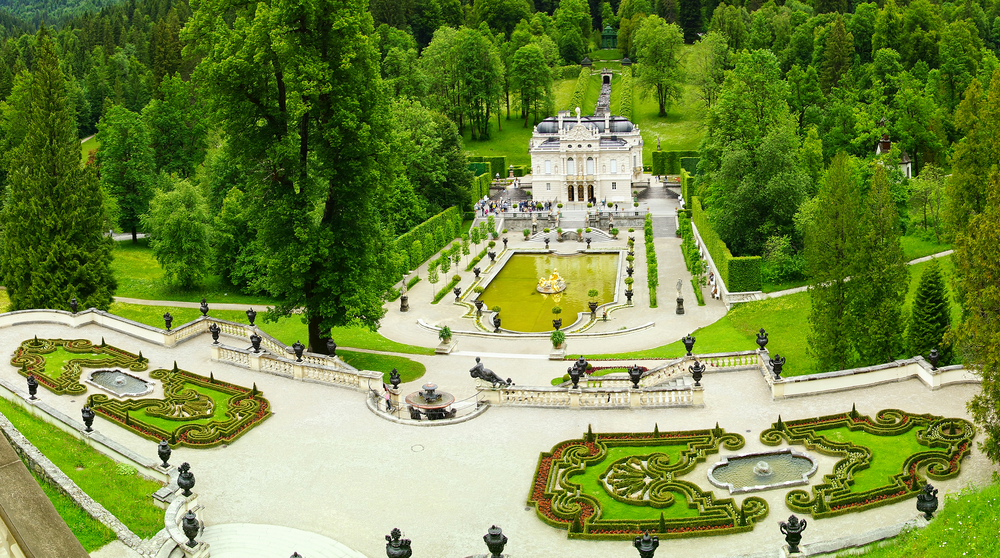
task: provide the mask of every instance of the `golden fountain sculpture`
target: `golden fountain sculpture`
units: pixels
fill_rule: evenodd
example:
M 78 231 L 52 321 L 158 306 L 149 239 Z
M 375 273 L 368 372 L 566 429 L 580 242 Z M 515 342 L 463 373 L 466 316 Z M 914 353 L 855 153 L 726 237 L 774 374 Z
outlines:
M 546 294 L 553 294 L 563 292 L 566 288 L 566 284 L 562 277 L 559 275 L 558 271 L 554 269 L 550 277 L 546 279 L 543 277 L 539 279 L 536 289 L 538 292 Z

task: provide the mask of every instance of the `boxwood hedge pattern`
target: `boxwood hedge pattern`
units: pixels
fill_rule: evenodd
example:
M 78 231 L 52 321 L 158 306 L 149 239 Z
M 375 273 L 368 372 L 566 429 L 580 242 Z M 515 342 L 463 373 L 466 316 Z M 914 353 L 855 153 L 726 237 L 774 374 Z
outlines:
M 22 376 L 34 375 L 39 384 L 56 394 L 80 395 L 86 392 L 87 388 L 79 382 L 84 367 L 91 368 L 124 368 L 134 371 L 141 371 L 147 368 L 148 359 L 106 344 L 95 345 L 84 339 L 67 340 L 61 339 L 40 339 L 36 338 L 23 341 L 14 353 L 10 364 L 19 368 Z M 60 347 L 69 353 L 80 354 L 80 358 L 71 359 L 63 367 L 62 373 L 55 377 L 46 372 L 45 366 L 46 360 L 45 355 L 54 353 Z M 86 358 L 86 355 L 108 355 L 108 358 Z
M 784 440 L 791 444 L 800 444 L 826 455 L 844 457 L 834 465 L 833 473 L 824 476 L 824 483 L 812 486 L 812 494 L 800 489 L 791 491 L 786 495 L 786 503 L 794 512 L 809 513 L 818 518 L 834 516 L 897 502 L 917 495 L 925 482 L 919 476 L 921 469 L 930 479 L 944 479 L 954 477 L 960 472 L 960 459 L 970 454 L 975 428 L 968 421 L 925 414 L 913 414 L 895 409 L 886 409 L 878 412 L 874 419 L 861 415 L 853 408 L 849 413 L 784 422 L 780 419 L 760 435 L 761 442 L 774 447 Z M 893 437 L 914 435 L 920 445 L 926 446 L 927 450 L 912 454 L 906 458 L 899 472 L 886 479 L 886 484 L 867 491 L 852 491 L 855 473 L 870 467 L 873 453 L 870 448 L 849 442 L 835 442 L 823 435 L 823 431 L 844 428 L 880 436 Z
M 86 402 L 95 412 L 142 436 L 155 441 L 167 439 L 172 446 L 180 445 L 197 448 L 203 448 L 230 443 L 251 428 L 271 416 L 270 404 L 255 387 L 248 388 L 181 370 L 175 364 L 173 370 L 159 369 L 150 372 L 150 377 L 162 381 L 165 399 L 138 399 L 116 400 L 104 394 L 93 394 Z M 225 420 L 213 420 L 215 404 L 211 397 L 195 389 L 197 387 L 225 394 Z M 175 428 L 168 430 L 141 419 L 143 415 L 178 423 Z
M 709 430 L 641 433 L 592 433 L 589 429 L 582 439 L 562 442 L 540 456 L 528 505 L 534 506 L 539 517 L 549 525 L 566 529 L 570 538 L 601 539 L 628 539 L 648 531 L 667 538 L 725 534 L 748 531 L 769 513 L 767 503 L 759 497 L 746 497 L 740 507 L 731 498 L 717 499 L 711 491 L 703 491 L 698 485 L 678 478 L 689 472 L 709 454 L 718 453 L 720 443 L 728 450 L 738 450 L 746 442 L 740 434 L 728 433 L 717 427 Z M 653 507 L 647 519 L 615 519 L 602 517 L 602 503 L 610 499 L 631 505 Z M 573 476 L 599 466 L 606 467 L 599 478 L 604 491 L 598 494 L 582 491 L 581 484 L 574 482 Z M 689 510 L 699 510 L 695 517 L 665 518 L 662 512 L 656 517 L 655 509 L 686 505 Z M 678 461 L 673 462 L 663 453 L 651 452 L 646 448 L 666 445 L 683 445 Z M 635 448 L 634 454 L 606 464 L 609 448 Z M 685 501 L 677 502 L 676 494 L 682 495 Z

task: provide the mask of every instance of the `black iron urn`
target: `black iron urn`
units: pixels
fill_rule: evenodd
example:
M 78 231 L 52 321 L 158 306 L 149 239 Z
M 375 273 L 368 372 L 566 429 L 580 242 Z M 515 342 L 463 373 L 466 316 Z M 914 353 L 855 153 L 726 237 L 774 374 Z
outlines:
M 785 539 L 789 549 L 789 553 L 799 553 L 798 545 L 800 544 L 802 536 L 801 534 L 805 529 L 807 524 L 806 520 L 799 520 L 795 515 L 791 515 L 787 522 L 779 522 L 779 526 L 781 533 L 785 535 Z
M 302 357 L 305 347 L 301 342 L 297 340 L 292 346 L 294 353 L 296 357 L 296 362 L 302 362 Z
M 181 526 L 184 534 L 189 540 L 185 544 L 189 547 L 194 548 L 198 544 L 195 540 L 196 537 L 200 528 L 200 524 L 194 512 L 189 510 L 183 517 Z
M 402 532 L 397 528 L 394 528 L 389 535 L 386 536 L 386 553 L 388 558 L 409 558 L 412 556 L 411 543 L 410 539 L 401 539 Z
M 249 323 L 249 325 L 254 326 L 254 322 L 257 315 L 257 314 L 258 313 L 251 308 L 249 309 L 248 309 L 246 313 Z
M 203 316 L 207 316 L 208 310 L 209 312 L 209 307 L 206 299 L 202 298 L 200 306 L 200 310 Z
M 500 558 L 508 539 L 502 532 L 501 528 L 493 525 L 483 537 L 488 549 L 491 554 L 491 558 Z
M 260 336 L 254 333 L 250 337 L 250 339 L 254 353 L 260 352 L 260 346 L 262 339 Z
M 655 552 L 659 544 L 658 537 L 650 535 L 648 531 L 641 536 L 636 536 L 632 545 L 638 550 L 640 558 L 653 558 Z
M 177 481 L 178 487 L 182 489 L 182 495 L 188 497 L 192 495 L 191 489 L 195 486 L 195 476 L 190 471 L 190 466 L 186 461 L 178 467 L 179 473 Z
M 924 513 L 925 519 L 929 521 L 933 518 L 933 513 L 937 510 L 939 502 L 937 497 L 938 489 L 934 488 L 931 484 L 927 483 L 922 490 L 917 496 L 917 502 L 916 506 L 919 512 Z
M 166 329 L 168 332 L 171 330 L 171 326 L 173 319 L 172 315 L 168 312 L 163 315 L 163 318 L 165 323 Z
M 85 432 L 93 432 L 92 425 L 94 421 L 95 416 L 95 412 L 88 406 L 84 406 L 81 411 L 82 417 L 85 427 Z
M 692 376 L 695 381 L 695 386 L 700 386 L 700 382 L 706 369 L 706 365 L 701 364 L 697 359 L 694 364 L 695 365 L 690 366 L 689 370 L 692 374 Z
M 27 376 L 27 383 L 29 395 L 29 400 L 35 400 L 39 399 L 36 396 L 38 388 L 38 384 L 37 379 L 32 375 Z
M 758 345 L 760 350 L 764 350 L 764 349 L 768 342 L 768 335 L 763 327 L 762 327 L 756 337 L 756 342 Z
M 212 336 L 213 340 L 213 344 L 218 344 L 219 336 L 221 332 L 221 329 L 216 323 L 211 323 L 208 329 Z
M 687 352 L 686 356 L 692 356 L 692 350 L 694 346 L 696 341 L 695 337 L 689 334 L 689 335 L 685 337 L 681 340 Z
M 161 467 L 165 469 L 170 467 L 168 461 L 171 455 L 172 451 L 169 444 L 166 440 L 161 440 L 157 447 L 157 454 L 162 463 Z
M 786 362 L 786 358 L 779 356 L 781 355 L 776 354 L 774 358 L 769 360 L 772 367 L 775 379 L 781 379 L 780 375 L 782 371 L 783 366 Z

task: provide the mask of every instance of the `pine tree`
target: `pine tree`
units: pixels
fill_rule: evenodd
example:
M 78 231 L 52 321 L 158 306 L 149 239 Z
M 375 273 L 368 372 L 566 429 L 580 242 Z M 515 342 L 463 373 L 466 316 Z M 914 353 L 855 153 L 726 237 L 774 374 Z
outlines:
M 899 216 L 884 165 L 876 164 L 871 189 L 865 200 L 859 234 L 853 235 L 850 252 L 851 268 L 851 280 L 848 285 L 851 320 L 851 338 L 862 366 L 888 363 L 902 352 L 905 324 L 902 314 L 902 307 L 909 284 L 909 274 L 900 239 Z
M 942 343 L 945 334 L 949 331 L 951 326 L 949 301 L 938 261 L 934 258 L 925 269 L 921 276 L 915 295 L 907 337 L 908 354 L 927 356 L 931 349 L 937 348 L 939 352 L 939 364 L 950 364 L 952 352 L 950 343 Z
M 812 281 L 809 290 L 811 305 L 809 320 L 808 348 L 823 371 L 849 368 L 854 361 L 850 343 L 847 280 L 850 270 L 850 239 L 857 234 L 859 218 L 860 190 L 851 168 L 849 157 L 843 152 L 834 157 L 819 192 L 819 210 L 815 220 L 807 228 L 805 236 L 805 257 Z
M 2 273 L 11 301 L 11 310 L 35 308 L 68 308 L 70 299 L 76 297 L 80 306 L 108 310 L 116 285 L 111 269 L 111 240 L 103 236 L 106 212 L 98 181 L 93 169 L 81 167 L 79 142 L 74 118 L 67 106 L 67 86 L 48 30 L 43 26 L 37 33 L 37 59 L 33 76 L 27 133 L 10 170 L 8 190 L 2 218 L 5 227 L 2 250 Z
M 823 54 L 823 59 L 819 77 L 824 93 L 828 94 L 831 89 L 836 86 L 842 76 L 846 74 L 852 65 L 854 54 L 854 38 L 846 29 L 842 17 L 838 14 L 833 23 L 832 27 L 827 36 Z

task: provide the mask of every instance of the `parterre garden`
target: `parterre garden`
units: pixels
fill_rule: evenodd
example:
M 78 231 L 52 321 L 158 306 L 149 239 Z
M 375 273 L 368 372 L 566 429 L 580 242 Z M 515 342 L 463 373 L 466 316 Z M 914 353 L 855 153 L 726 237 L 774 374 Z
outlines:
M 770 513 L 766 500 L 751 495 L 738 503 L 731 498 L 717 498 L 707 480 L 689 476 L 697 464 L 720 451 L 720 446 L 732 452 L 745 446 L 745 438 L 717 427 L 706 430 L 636 433 L 594 433 L 589 430 L 581 439 L 562 442 L 540 456 L 528 502 L 545 523 L 568 531 L 569 538 L 628 539 L 647 531 L 668 538 L 726 534 L 747 531 Z M 853 410 L 845 413 L 788 421 L 780 419 L 759 436 L 764 445 L 804 445 L 807 450 L 842 458 L 809 491 L 797 489 L 786 492 L 785 503 L 795 513 L 821 518 L 865 510 L 915 497 L 929 479 L 945 479 L 959 475 L 962 459 L 969 455 L 976 428 L 965 420 L 886 409 L 869 418 Z
M 141 436 L 155 441 L 166 440 L 172 445 L 204 448 L 229 443 L 270 416 L 270 404 L 255 387 L 248 388 L 179 369 L 175 362 L 172 369 L 156 369 L 149 372 L 149 377 L 162 383 L 164 399 L 148 398 L 113 399 L 102 393 L 91 394 L 86 403 L 99 415 Z M 33 375 L 40 384 L 56 394 L 84 394 L 88 389 L 80 381 L 84 368 L 126 368 L 134 373 L 148 369 L 148 359 L 106 344 L 95 345 L 87 340 L 40 339 L 36 338 L 21 343 L 11 360 L 23 376 Z

